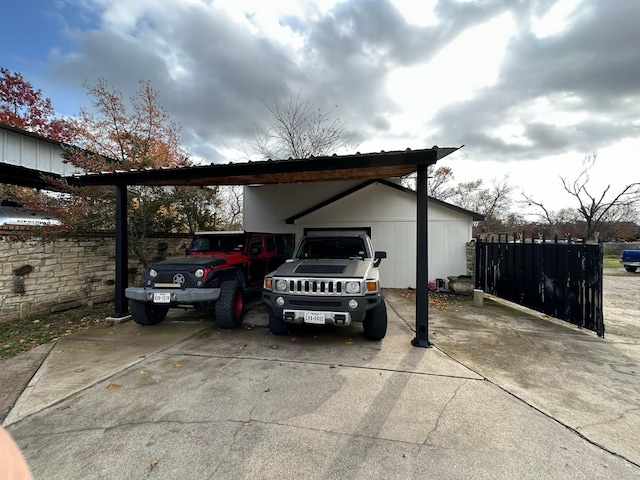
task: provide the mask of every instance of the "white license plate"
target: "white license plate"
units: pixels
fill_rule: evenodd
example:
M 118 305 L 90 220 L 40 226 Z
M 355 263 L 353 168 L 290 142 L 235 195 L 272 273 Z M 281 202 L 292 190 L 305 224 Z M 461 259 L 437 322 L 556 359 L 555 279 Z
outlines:
M 156 303 L 170 303 L 170 293 L 158 292 L 153 294 L 153 302 Z
M 304 321 L 305 323 L 316 324 L 325 324 L 325 314 L 323 313 L 309 312 L 305 312 L 304 317 Z

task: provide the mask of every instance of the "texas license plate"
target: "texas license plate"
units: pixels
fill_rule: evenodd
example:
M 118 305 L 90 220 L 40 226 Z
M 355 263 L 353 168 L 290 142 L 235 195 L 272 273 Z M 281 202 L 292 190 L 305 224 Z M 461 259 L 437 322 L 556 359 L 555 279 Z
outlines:
M 304 319 L 305 323 L 316 324 L 325 324 L 325 314 L 323 313 L 311 312 L 305 312 L 304 317 Z
M 170 303 L 170 293 L 158 292 L 157 292 L 153 294 L 153 302 L 156 303 Z

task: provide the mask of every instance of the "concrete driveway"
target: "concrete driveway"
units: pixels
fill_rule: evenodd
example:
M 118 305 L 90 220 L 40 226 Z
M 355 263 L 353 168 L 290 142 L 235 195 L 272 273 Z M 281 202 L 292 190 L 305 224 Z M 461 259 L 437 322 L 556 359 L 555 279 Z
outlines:
M 248 312 L 243 327 L 233 331 L 220 330 L 194 312 L 173 313 L 160 325 L 144 328 L 131 322 L 80 332 L 4 365 L 3 371 L 16 372 L 11 383 L 0 373 L 1 384 L 28 384 L 6 417 L 5 425 L 22 449 L 36 479 L 221 479 L 520 478 L 640 478 L 640 451 L 636 439 L 639 430 L 640 345 L 609 339 L 487 299 L 482 310 L 461 296 L 430 308 L 430 336 L 434 349 L 412 348 L 414 304 L 398 291 L 386 291 L 390 328 L 383 342 L 365 341 L 359 325 L 347 328 L 307 328 L 279 338 L 269 333 L 264 308 L 257 304 Z M 23 380 L 28 367 L 37 371 L 32 379 Z

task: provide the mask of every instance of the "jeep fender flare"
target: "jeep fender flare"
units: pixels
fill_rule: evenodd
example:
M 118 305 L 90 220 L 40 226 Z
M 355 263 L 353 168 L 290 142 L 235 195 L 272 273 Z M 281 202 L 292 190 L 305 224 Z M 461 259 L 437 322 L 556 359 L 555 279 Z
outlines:
M 226 281 L 237 281 L 243 290 L 245 290 L 247 285 L 246 277 L 245 276 L 241 269 L 234 266 L 232 266 L 219 270 L 215 272 L 214 278 L 219 279 L 219 283 L 221 284 Z

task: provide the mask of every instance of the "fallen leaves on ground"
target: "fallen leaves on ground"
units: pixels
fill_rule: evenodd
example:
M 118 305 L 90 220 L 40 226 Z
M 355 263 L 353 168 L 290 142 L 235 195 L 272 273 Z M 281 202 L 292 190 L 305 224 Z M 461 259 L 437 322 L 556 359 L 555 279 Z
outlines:
M 456 308 L 460 306 L 460 300 L 457 295 L 445 292 L 428 292 L 428 305 L 444 312 L 452 308 Z M 416 302 L 416 289 L 405 289 L 400 292 L 401 296 L 413 302 Z
M 27 318 L 0 322 L 0 358 L 8 358 L 22 352 L 27 351 L 58 338 L 81 330 L 85 330 L 102 324 L 102 321 L 112 313 L 113 307 L 112 301 L 92 306 L 85 306 L 54 313 L 45 313 L 31 316 Z
M 112 383 L 110 383 L 106 388 L 111 391 L 120 388 L 121 385 Z

